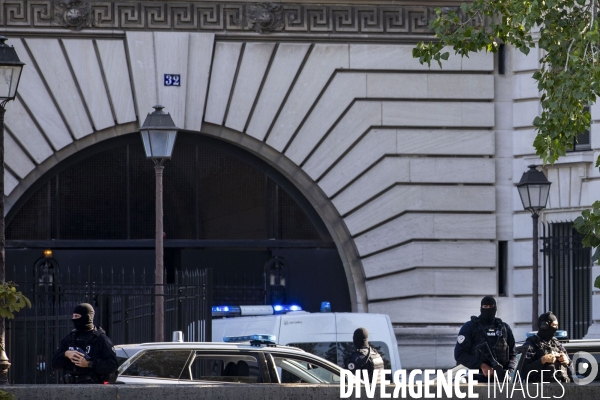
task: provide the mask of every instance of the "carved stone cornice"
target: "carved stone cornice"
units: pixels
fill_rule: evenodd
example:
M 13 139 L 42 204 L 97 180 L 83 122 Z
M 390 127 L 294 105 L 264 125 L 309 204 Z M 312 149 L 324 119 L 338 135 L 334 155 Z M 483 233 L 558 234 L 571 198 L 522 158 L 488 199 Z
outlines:
M 426 6 L 380 5 L 326 5 L 322 4 L 203 2 L 143 1 L 99 1 L 69 0 L 0 0 L 0 26 L 7 28 L 51 28 L 82 29 L 159 30 L 221 32 L 232 31 L 238 32 L 255 31 L 259 33 L 278 32 L 290 33 L 349 34 L 397 34 L 406 35 L 431 33 L 427 23 L 434 14 L 433 8 Z

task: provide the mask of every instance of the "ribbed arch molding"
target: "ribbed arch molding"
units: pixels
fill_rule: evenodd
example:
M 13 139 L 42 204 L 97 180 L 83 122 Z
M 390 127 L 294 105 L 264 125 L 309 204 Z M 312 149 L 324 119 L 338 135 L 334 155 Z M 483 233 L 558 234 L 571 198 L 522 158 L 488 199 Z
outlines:
M 453 300 L 456 294 L 475 297 L 490 292 L 490 288 L 461 281 L 443 285 L 452 275 L 446 268 L 477 268 L 476 280 L 494 282 L 496 225 L 494 140 L 494 83 L 492 54 L 477 54 L 467 59 L 451 57 L 442 70 L 421 65 L 411 55 L 412 45 L 220 41 L 209 33 L 128 31 L 122 39 L 23 38 L 11 41 L 26 64 L 17 100 L 9 104 L 6 119 L 6 192 L 10 206 L 36 179 L 67 155 L 106 138 L 133 131 L 155 104 L 163 104 L 181 129 L 217 135 L 215 126 L 235 133 L 239 147 L 260 144 L 270 155 L 275 166 L 284 162 L 294 164 L 302 174 L 290 175 L 290 180 L 312 182 L 321 199 L 314 207 L 333 207 L 329 227 L 344 231 L 348 238 L 338 244 L 340 251 L 357 255 L 348 258 L 347 272 L 354 283 L 353 309 L 378 311 L 391 304 L 416 304 L 415 296 L 451 296 L 443 301 L 462 305 L 465 299 Z M 180 74 L 181 86 L 172 88 L 163 84 L 164 74 Z M 394 323 L 414 318 L 400 309 L 391 314 Z M 424 309 L 420 321 L 433 320 L 438 311 Z M 464 315 L 448 312 L 448 322 L 463 323 Z M 450 251 L 456 258 L 436 256 Z

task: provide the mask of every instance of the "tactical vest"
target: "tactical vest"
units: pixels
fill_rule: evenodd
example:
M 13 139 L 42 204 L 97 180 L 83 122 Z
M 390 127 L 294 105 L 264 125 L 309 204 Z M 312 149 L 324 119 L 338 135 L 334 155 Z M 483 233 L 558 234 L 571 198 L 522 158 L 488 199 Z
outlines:
M 542 351 L 543 355 L 563 352 L 556 337 L 546 342 L 542 340 L 536 335 L 528 338 L 525 344 L 530 345 L 537 351 L 535 352 Z M 545 364 L 543 369 L 551 371 L 555 378 L 562 382 L 570 382 L 569 372 L 569 368 L 558 361 L 556 361 L 552 364 Z M 553 377 L 550 381 L 551 382 L 555 381 Z M 540 375 L 536 375 L 537 381 Z M 558 371 L 555 376 L 554 371 Z
M 117 376 L 116 372 L 110 375 L 98 374 L 90 368 L 83 368 L 75 366 L 73 370 L 73 368 L 67 371 L 70 373 L 77 376 L 90 376 L 94 382 L 108 382 L 115 383 Z M 105 334 L 104 330 L 95 327 L 91 335 L 84 344 L 83 350 L 87 352 L 87 347 L 92 346 L 96 343 L 99 337 Z M 70 350 L 76 348 L 76 338 L 78 331 L 74 328 L 69 335 L 68 345 Z
M 485 326 L 480 322 L 478 317 L 472 317 L 472 321 L 474 322 L 477 329 L 478 343 L 479 344 L 487 341 L 497 361 L 505 367 L 509 361 L 509 356 L 508 333 L 505 324 L 498 318 L 495 319 L 492 327 L 493 331 L 490 331 L 490 326 Z M 494 332 L 495 336 L 495 339 L 491 339 L 487 332 Z
M 373 370 L 380 370 L 379 380 L 381 377 L 381 373 L 383 373 L 384 366 L 384 362 L 380 354 L 376 350 L 369 346 L 369 348 L 357 349 L 348 359 L 344 360 L 344 367 L 352 371 L 361 370 L 367 370 L 370 379 L 373 379 Z M 350 368 L 350 364 L 354 364 L 352 368 Z

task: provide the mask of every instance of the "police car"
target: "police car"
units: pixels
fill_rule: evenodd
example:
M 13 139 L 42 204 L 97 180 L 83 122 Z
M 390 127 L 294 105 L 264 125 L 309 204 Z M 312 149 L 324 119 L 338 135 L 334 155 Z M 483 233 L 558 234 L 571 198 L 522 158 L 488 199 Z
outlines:
M 150 343 L 137 345 L 140 349 L 135 355 L 123 362 L 118 371 L 119 375 L 117 383 L 133 384 L 137 383 L 168 384 L 220 384 L 273 383 L 339 384 L 341 372 L 340 366 L 297 348 L 275 345 L 276 339 L 271 335 L 251 335 L 239 337 L 225 337 L 222 343 L 210 342 L 178 342 Z
M 352 340 L 353 332 L 361 326 L 369 331 L 369 343 L 383 358 L 385 368 L 394 371 L 401 369 L 397 340 L 389 316 L 384 314 L 362 313 L 340 313 L 332 312 L 329 302 L 322 302 L 321 312 L 313 313 L 306 312 L 298 305 L 218 306 L 212 307 L 212 341 L 219 341 L 225 336 L 249 335 L 255 332 L 261 332 L 275 336 L 278 344 L 297 347 L 340 366 L 344 366 L 344 361 L 355 350 Z

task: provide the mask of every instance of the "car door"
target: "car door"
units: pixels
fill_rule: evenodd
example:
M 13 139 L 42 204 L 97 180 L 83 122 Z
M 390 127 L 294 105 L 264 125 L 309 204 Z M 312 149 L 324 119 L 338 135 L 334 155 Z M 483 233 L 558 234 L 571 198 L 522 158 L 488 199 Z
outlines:
M 261 352 L 257 351 L 205 350 L 196 350 L 190 359 L 187 366 L 180 379 L 180 383 L 184 384 L 203 383 L 230 383 L 234 384 L 245 383 L 261 383 L 270 382 L 270 380 L 265 360 Z

